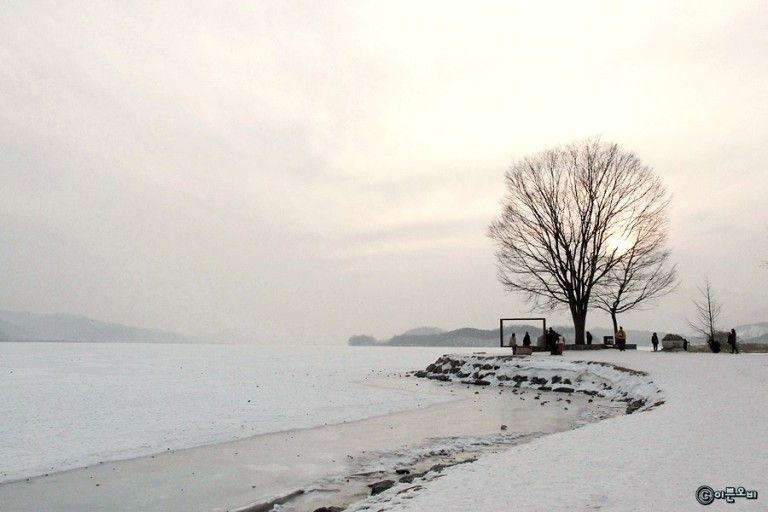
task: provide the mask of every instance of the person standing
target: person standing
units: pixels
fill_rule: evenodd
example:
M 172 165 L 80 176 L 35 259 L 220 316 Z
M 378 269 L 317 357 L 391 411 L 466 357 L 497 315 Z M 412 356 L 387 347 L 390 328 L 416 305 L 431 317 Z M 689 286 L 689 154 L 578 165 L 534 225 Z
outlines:
M 652 336 L 651 341 L 653 346 L 653 350 L 654 352 L 658 351 L 658 346 L 659 342 L 658 337 L 656 332 L 654 332 Z
M 553 356 L 556 351 L 556 346 L 559 334 L 554 331 L 552 327 L 550 327 L 547 332 L 546 338 L 547 348 Z
M 626 334 L 624 330 L 623 331 L 623 326 L 620 326 L 619 330 L 616 332 L 615 337 L 618 347 L 620 351 L 625 351 L 626 343 Z
M 728 335 L 728 343 L 731 345 L 732 349 L 732 353 L 738 354 L 739 352 L 737 346 L 736 334 L 735 329 L 731 329 Z
M 523 340 L 523 346 L 525 347 L 529 347 L 531 344 L 531 339 L 529 334 L 530 333 L 526 331 Z
M 593 340 L 593 338 L 592 334 L 588 331 L 586 333 L 586 341 L 587 345 L 591 345 Z
M 517 347 L 516 334 L 517 333 L 513 332 L 509 340 L 509 344 L 512 349 L 514 356 L 516 353 Z

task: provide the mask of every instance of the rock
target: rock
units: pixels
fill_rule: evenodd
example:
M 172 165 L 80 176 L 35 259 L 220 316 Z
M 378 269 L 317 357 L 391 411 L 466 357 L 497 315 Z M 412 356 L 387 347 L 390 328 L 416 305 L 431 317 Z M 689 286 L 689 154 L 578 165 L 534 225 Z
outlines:
M 507 425 L 503 424 L 502 424 L 500 428 L 500 429 L 504 431 L 508 429 Z
M 645 405 L 645 401 L 643 400 L 638 400 L 634 401 L 628 402 L 626 410 L 627 414 L 631 414 L 639 409 Z
M 679 335 L 675 334 L 666 334 L 661 341 L 662 349 L 672 351 L 678 350 L 684 350 L 687 343 L 686 339 Z
M 413 482 L 415 478 L 419 478 L 423 476 L 424 476 L 425 472 L 421 472 L 423 473 L 417 473 L 408 475 L 401 477 L 398 481 L 401 483 L 407 483 L 409 484 Z
M 560 387 L 554 388 L 553 391 L 557 392 L 561 392 L 570 393 L 574 392 L 574 389 L 570 387 L 562 386 Z
M 371 490 L 371 496 L 379 494 L 387 490 L 393 486 L 395 482 L 391 480 L 382 480 L 384 481 L 377 482 L 368 486 Z
M 556 375 L 554 376 L 553 376 L 551 380 L 552 384 L 556 384 L 560 382 L 561 382 L 562 378 L 560 376 Z
M 490 384 L 490 382 L 485 380 L 479 379 L 473 381 L 473 384 L 478 385 L 485 386 L 489 386 Z
M 396 469 L 395 472 L 396 474 L 401 475 L 406 475 L 410 474 L 410 470 L 406 469 Z
M 314 510 L 314 512 L 342 512 L 344 509 L 340 507 L 334 506 L 330 506 L 332 507 L 321 507 Z

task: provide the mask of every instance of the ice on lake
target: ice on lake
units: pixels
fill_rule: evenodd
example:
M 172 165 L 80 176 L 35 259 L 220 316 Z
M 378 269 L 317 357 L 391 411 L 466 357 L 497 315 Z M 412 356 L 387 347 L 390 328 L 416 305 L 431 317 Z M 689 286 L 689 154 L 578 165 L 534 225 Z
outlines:
M 448 396 L 362 385 L 367 378 L 387 373 L 423 368 L 446 350 L 439 348 L 343 347 L 269 347 L 246 345 L 79 344 L 71 343 L 0 343 L 0 482 L 107 461 L 232 440 L 253 435 L 355 420 L 449 400 Z

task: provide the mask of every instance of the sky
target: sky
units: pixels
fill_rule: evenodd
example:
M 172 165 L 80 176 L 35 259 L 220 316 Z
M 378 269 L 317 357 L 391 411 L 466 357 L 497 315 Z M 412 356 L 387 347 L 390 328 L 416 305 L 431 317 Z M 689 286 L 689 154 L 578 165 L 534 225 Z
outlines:
M 215 2 L 95 2 L 4 0 L 0 20 L 0 309 L 79 315 L 225 340 L 261 343 L 344 343 L 352 333 L 385 337 L 420 325 L 492 328 L 501 316 L 525 316 L 530 306 L 499 285 L 487 225 L 500 211 L 504 173 L 513 161 L 546 148 L 593 136 L 617 143 L 654 168 L 672 194 L 670 247 L 680 272 L 680 287 L 654 307 L 619 318 L 624 327 L 687 333 L 697 287 L 708 275 L 723 306 L 723 327 L 768 320 L 768 218 L 768 30 L 768 2 L 685 2 Z M 587 326 L 611 325 L 606 315 L 591 311 Z M 568 323 L 567 313 L 548 313 L 553 322 Z

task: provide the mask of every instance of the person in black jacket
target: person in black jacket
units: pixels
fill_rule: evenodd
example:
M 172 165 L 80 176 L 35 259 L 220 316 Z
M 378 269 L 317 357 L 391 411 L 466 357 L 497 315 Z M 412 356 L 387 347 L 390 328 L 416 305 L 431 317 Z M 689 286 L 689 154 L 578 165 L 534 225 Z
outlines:
M 547 333 L 546 339 L 547 347 L 552 355 L 556 355 L 556 345 L 560 336 L 559 334 L 550 327 Z
M 531 339 L 529 334 L 526 330 L 523 340 L 523 346 L 525 347 L 529 347 L 531 344 Z
M 591 345 L 593 340 L 593 338 L 592 334 L 588 331 L 586 333 L 586 341 L 587 345 Z
M 739 352 L 737 347 L 736 338 L 736 334 L 735 329 L 731 329 L 728 335 L 728 343 L 731 345 L 732 349 L 732 353 L 738 354 Z
M 652 336 L 651 340 L 653 347 L 653 351 L 658 351 L 658 346 L 659 342 L 658 337 L 656 332 L 654 332 Z

